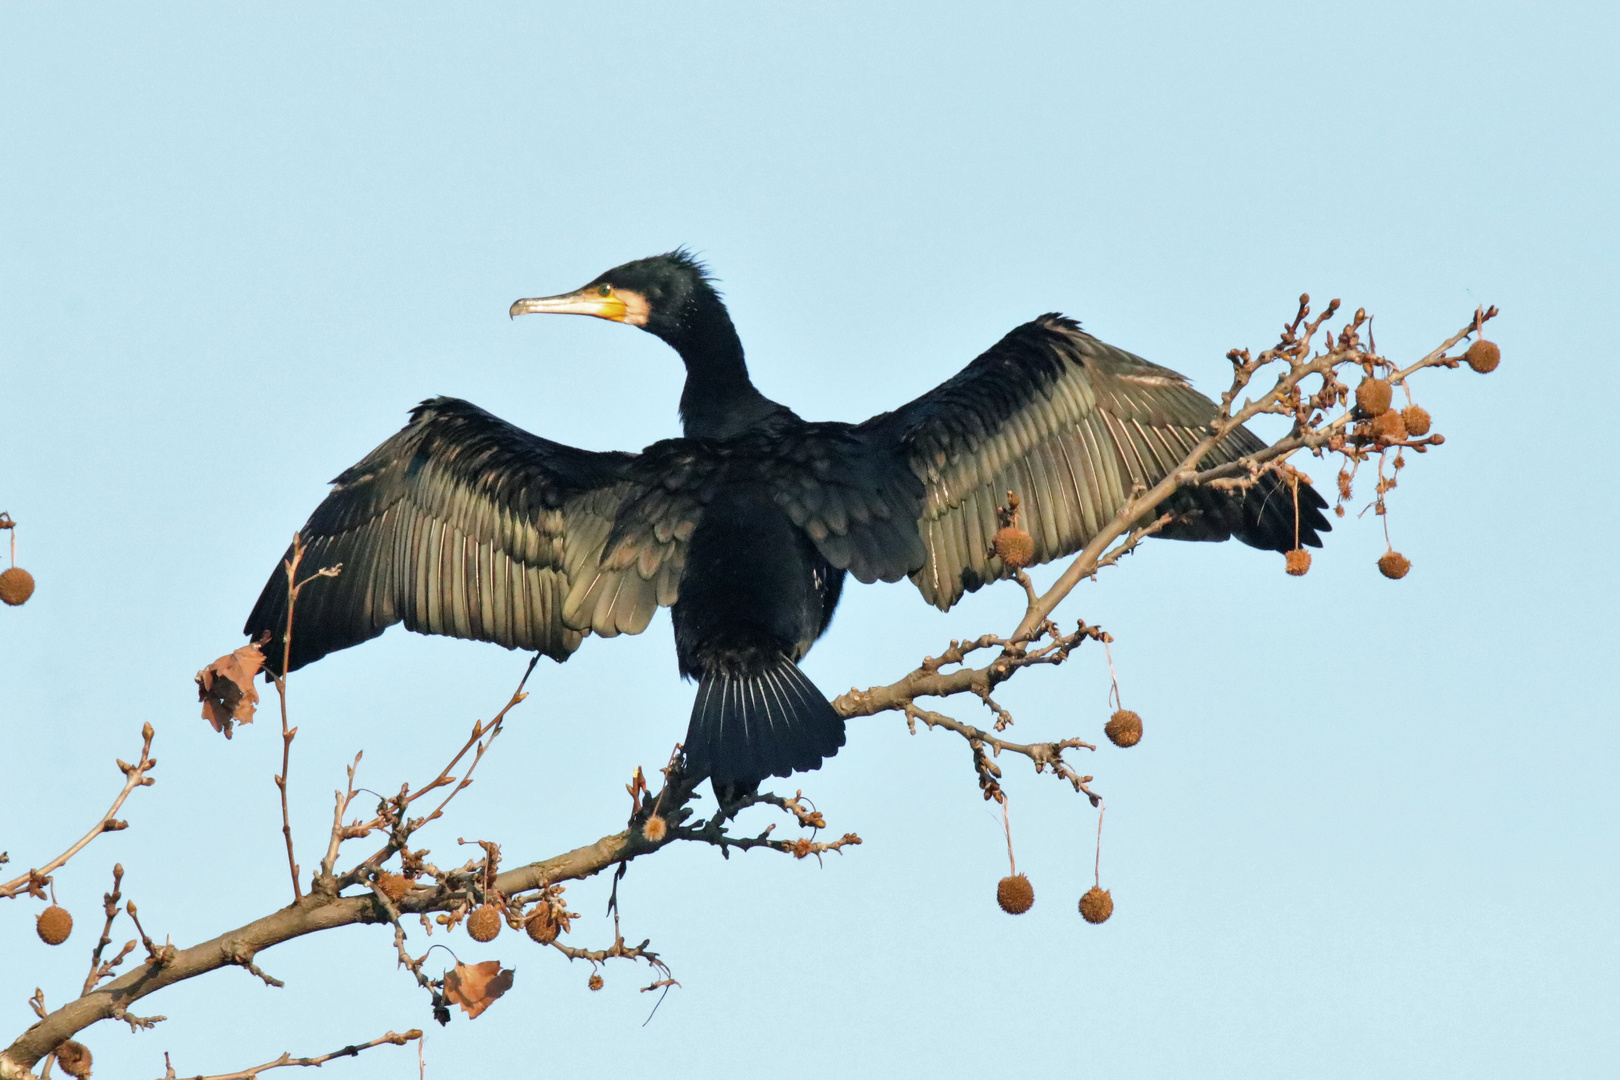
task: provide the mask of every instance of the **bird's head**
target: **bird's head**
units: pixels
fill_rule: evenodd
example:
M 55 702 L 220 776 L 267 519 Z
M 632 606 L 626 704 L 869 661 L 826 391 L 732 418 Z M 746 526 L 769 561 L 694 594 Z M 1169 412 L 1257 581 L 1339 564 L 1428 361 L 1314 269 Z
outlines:
M 582 314 L 637 326 L 680 348 L 684 341 L 713 314 L 725 311 L 705 266 L 683 248 L 669 253 L 629 262 L 603 273 L 578 290 L 550 297 L 520 299 L 511 305 L 510 316 L 534 313 Z

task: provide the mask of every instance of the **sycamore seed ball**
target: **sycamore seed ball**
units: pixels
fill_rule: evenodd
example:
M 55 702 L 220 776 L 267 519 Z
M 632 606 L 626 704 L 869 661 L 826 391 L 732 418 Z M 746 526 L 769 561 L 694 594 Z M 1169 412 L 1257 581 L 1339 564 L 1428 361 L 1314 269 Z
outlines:
M 604 981 L 599 974 L 592 974 L 588 981 L 588 988 L 592 991 L 599 991 L 604 986 Z
M 1477 373 L 1490 373 L 1496 369 L 1500 361 L 1500 350 L 1496 343 L 1481 339 L 1472 344 L 1466 352 L 1464 358 L 1470 367 Z
M 500 933 L 502 921 L 500 913 L 494 905 L 486 903 L 477 908 L 467 920 L 467 932 L 475 941 L 486 942 L 493 940 Z
M 1116 746 L 1127 748 L 1135 745 L 1141 740 L 1143 729 L 1142 719 L 1135 711 L 1121 709 L 1115 712 L 1111 718 L 1105 725 L 1105 734 Z
M 40 913 L 36 921 L 36 930 L 40 938 L 48 945 L 60 945 L 68 939 L 72 929 L 73 921 L 70 913 L 63 908 L 53 903 Z
M 34 592 L 35 583 L 31 573 L 17 567 L 12 567 L 0 573 L 0 600 L 10 606 L 19 606 L 26 602 Z
M 647 819 L 642 828 L 644 837 L 650 842 L 657 843 L 663 840 L 667 833 L 667 821 L 662 816 L 655 814 Z
M 1409 571 L 1411 566 L 1410 562 L 1406 557 L 1395 551 L 1387 551 L 1378 561 L 1378 567 L 1385 577 L 1395 580 L 1403 578 Z
M 1384 443 L 1393 443 L 1405 441 L 1407 433 L 1402 412 L 1391 410 L 1380 415 L 1372 421 L 1372 430 L 1375 438 Z
M 377 874 L 377 887 L 388 899 L 396 903 L 411 889 L 411 882 L 402 875 L 387 871 Z
M 1088 923 L 1097 924 L 1104 922 L 1112 915 L 1113 903 L 1110 892 L 1095 886 L 1083 895 L 1079 902 L 1079 912 Z
M 1034 547 L 1032 535 L 1021 528 L 1008 526 L 998 530 L 993 539 L 994 552 L 1009 569 L 1021 569 L 1030 565 L 1034 557 Z
M 1285 553 L 1285 568 L 1287 573 L 1292 576 L 1302 576 L 1307 573 L 1311 565 L 1311 554 L 1303 548 L 1296 548 Z
M 558 928 L 552 917 L 548 906 L 543 905 L 525 921 L 525 928 L 529 938 L 539 944 L 550 944 L 558 937 Z
M 1407 432 L 1410 436 L 1420 438 L 1428 434 L 1431 427 L 1431 418 L 1429 413 L 1420 406 L 1412 405 L 1400 411 Z
M 1392 387 L 1388 381 L 1375 377 L 1367 377 L 1362 380 L 1355 392 L 1356 403 L 1368 417 L 1378 417 L 1389 410 L 1392 400 Z
M 1015 915 L 1025 913 L 1032 907 L 1034 899 L 1033 887 L 1026 875 L 1018 874 L 1005 877 L 997 884 L 997 902 L 1005 912 Z
M 77 1080 L 84 1080 L 91 1075 L 92 1059 L 91 1053 L 85 1045 L 74 1040 L 66 1040 L 55 1050 L 57 1063 L 65 1073 Z

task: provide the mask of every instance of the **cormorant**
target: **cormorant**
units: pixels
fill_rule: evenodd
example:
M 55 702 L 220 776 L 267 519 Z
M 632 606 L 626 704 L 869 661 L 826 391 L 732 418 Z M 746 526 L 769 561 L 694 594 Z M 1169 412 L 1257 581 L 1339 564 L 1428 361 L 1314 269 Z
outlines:
M 679 409 L 685 436 L 655 443 L 639 453 L 585 451 L 532 435 L 463 400 L 439 396 L 417 405 L 403 429 L 341 475 L 302 531 L 308 568 L 343 564 L 339 577 L 314 580 L 298 598 L 290 668 L 377 636 L 397 621 L 413 631 L 489 641 L 566 660 L 588 634 L 640 633 L 660 606 L 671 606 L 679 671 L 699 685 L 684 746 L 688 774 L 723 789 L 817 767 L 844 744 L 844 722 L 796 665 L 830 624 L 847 572 L 866 583 L 910 577 L 925 599 L 943 610 L 980 585 L 1012 574 L 991 551 L 999 500 L 1014 490 L 1039 563 L 1077 551 L 1113 517 L 1137 484 L 1154 485 L 1203 437 L 1217 409 L 1179 374 L 1099 341 L 1061 314 L 1047 314 L 1016 328 L 956 375 L 907 405 L 860 423 L 807 422 L 751 384 L 737 332 L 705 266 L 682 250 L 621 265 L 566 295 L 516 301 L 510 312 L 585 314 L 642 328 L 674 347 L 688 369 Z M 1302 484 L 1298 506 L 1274 474 L 1244 492 L 1185 489 L 1162 506 L 1179 516 L 1158 535 L 1183 540 L 1239 540 L 1257 548 L 1285 551 L 1329 529 L 1321 496 Z M 245 624 L 249 637 L 270 636 L 269 663 L 280 668 L 287 582 L 278 567 Z M 1204 461 L 1210 466 L 1262 448 L 1260 439 L 1238 427 Z

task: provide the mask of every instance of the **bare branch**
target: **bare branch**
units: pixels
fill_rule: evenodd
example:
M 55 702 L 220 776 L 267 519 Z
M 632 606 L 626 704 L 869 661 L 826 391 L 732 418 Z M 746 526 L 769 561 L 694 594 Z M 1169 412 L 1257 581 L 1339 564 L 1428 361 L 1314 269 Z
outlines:
M 179 1078 L 171 1066 L 160 1080 L 255 1080 L 263 1072 L 276 1068 L 291 1066 L 319 1066 L 337 1058 L 358 1056 L 362 1051 L 384 1045 L 402 1046 L 421 1039 L 423 1034 L 420 1029 L 412 1029 L 402 1034 L 391 1031 L 384 1035 L 365 1043 L 350 1045 L 326 1054 L 314 1057 L 292 1057 L 290 1053 L 285 1053 L 271 1062 L 236 1072 L 188 1078 Z
M 472 782 L 472 774 L 504 726 L 507 715 L 527 698 L 525 687 L 540 657 L 538 652 L 529 662 L 516 688 L 506 703 L 489 722 L 477 721 L 464 744 L 433 780 L 413 792 L 406 788 L 392 802 L 392 807 L 385 807 L 389 820 L 378 820 L 353 830 L 356 836 L 368 834 L 371 828 L 391 825 L 390 842 L 346 874 L 334 891 L 364 881 L 367 873 L 382 865 L 395 853 L 405 849 L 411 834 L 441 816 L 451 800 Z M 415 801 L 429 792 L 453 784 L 453 788 L 427 816 L 414 819 L 407 818 L 406 812 Z M 474 758 L 459 781 L 449 773 L 471 750 Z M 338 842 L 334 825 L 334 844 Z
M 149 722 L 142 727 L 143 745 L 137 762 L 133 765 L 117 759 L 118 766 L 125 776 L 125 784 L 111 806 L 84 836 L 60 855 L 38 868 L 0 885 L 0 898 L 13 898 L 24 893 L 40 898 L 44 896 L 43 889 L 52 874 L 102 834 L 127 828 L 127 823 L 116 819 L 116 814 L 132 791 L 139 787 L 152 785 L 156 780 L 147 774 L 158 764 L 149 754 L 155 731 Z
M 903 707 L 908 720 L 922 720 L 930 729 L 938 727 L 958 733 L 976 750 L 983 746 L 989 746 L 996 756 L 1008 752 L 1026 757 L 1032 762 L 1037 773 L 1050 769 L 1056 776 L 1069 782 L 1076 792 L 1083 793 L 1093 799 L 1097 798 L 1087 786 L 1094 778 L 1076 773 L 1062 757 L 1063 751 L 1069 749 L 1096 750 L 1095 745 L 1076 738 L 1030 744 L 1014 743 L 940 713 L 919 708 L 912 702 Z M 992 765 L 987 770 L 993 779 L 1000 779 L 1000 770 Z M 987 786 L 985 798 L 994 798 L 994 791 Z
M 122 963 L 138 943 L 131 939 L 112 960 L 103 962 L 101 958 L 105 949 L 111 942 L 111 930 L 119 911 L 119 902 L 122 898 L 120 889 L 123 872 L 122 864 L 115 864 L 113 872 L 114 878 L 112 890 L 104 895 L 104 908 L 105 922 L 103 931 L 97 944 L 93 949 L 90 969 L 80 993 L 87 993 L 100 981 L 111 975 Z

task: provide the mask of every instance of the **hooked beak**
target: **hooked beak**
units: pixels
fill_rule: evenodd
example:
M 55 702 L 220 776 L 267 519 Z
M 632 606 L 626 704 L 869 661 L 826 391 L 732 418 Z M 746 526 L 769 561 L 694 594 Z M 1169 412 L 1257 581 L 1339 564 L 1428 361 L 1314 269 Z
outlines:
M 627 321 L 628 306 L 625 300 L 616 294 L 601 296 L 594 290 L 582 290 L 550 297 L 520 299 L 513 303 L 508 311 L 511 318 L 522 314 L 543 313 L 588 315 L 621 323 Z

